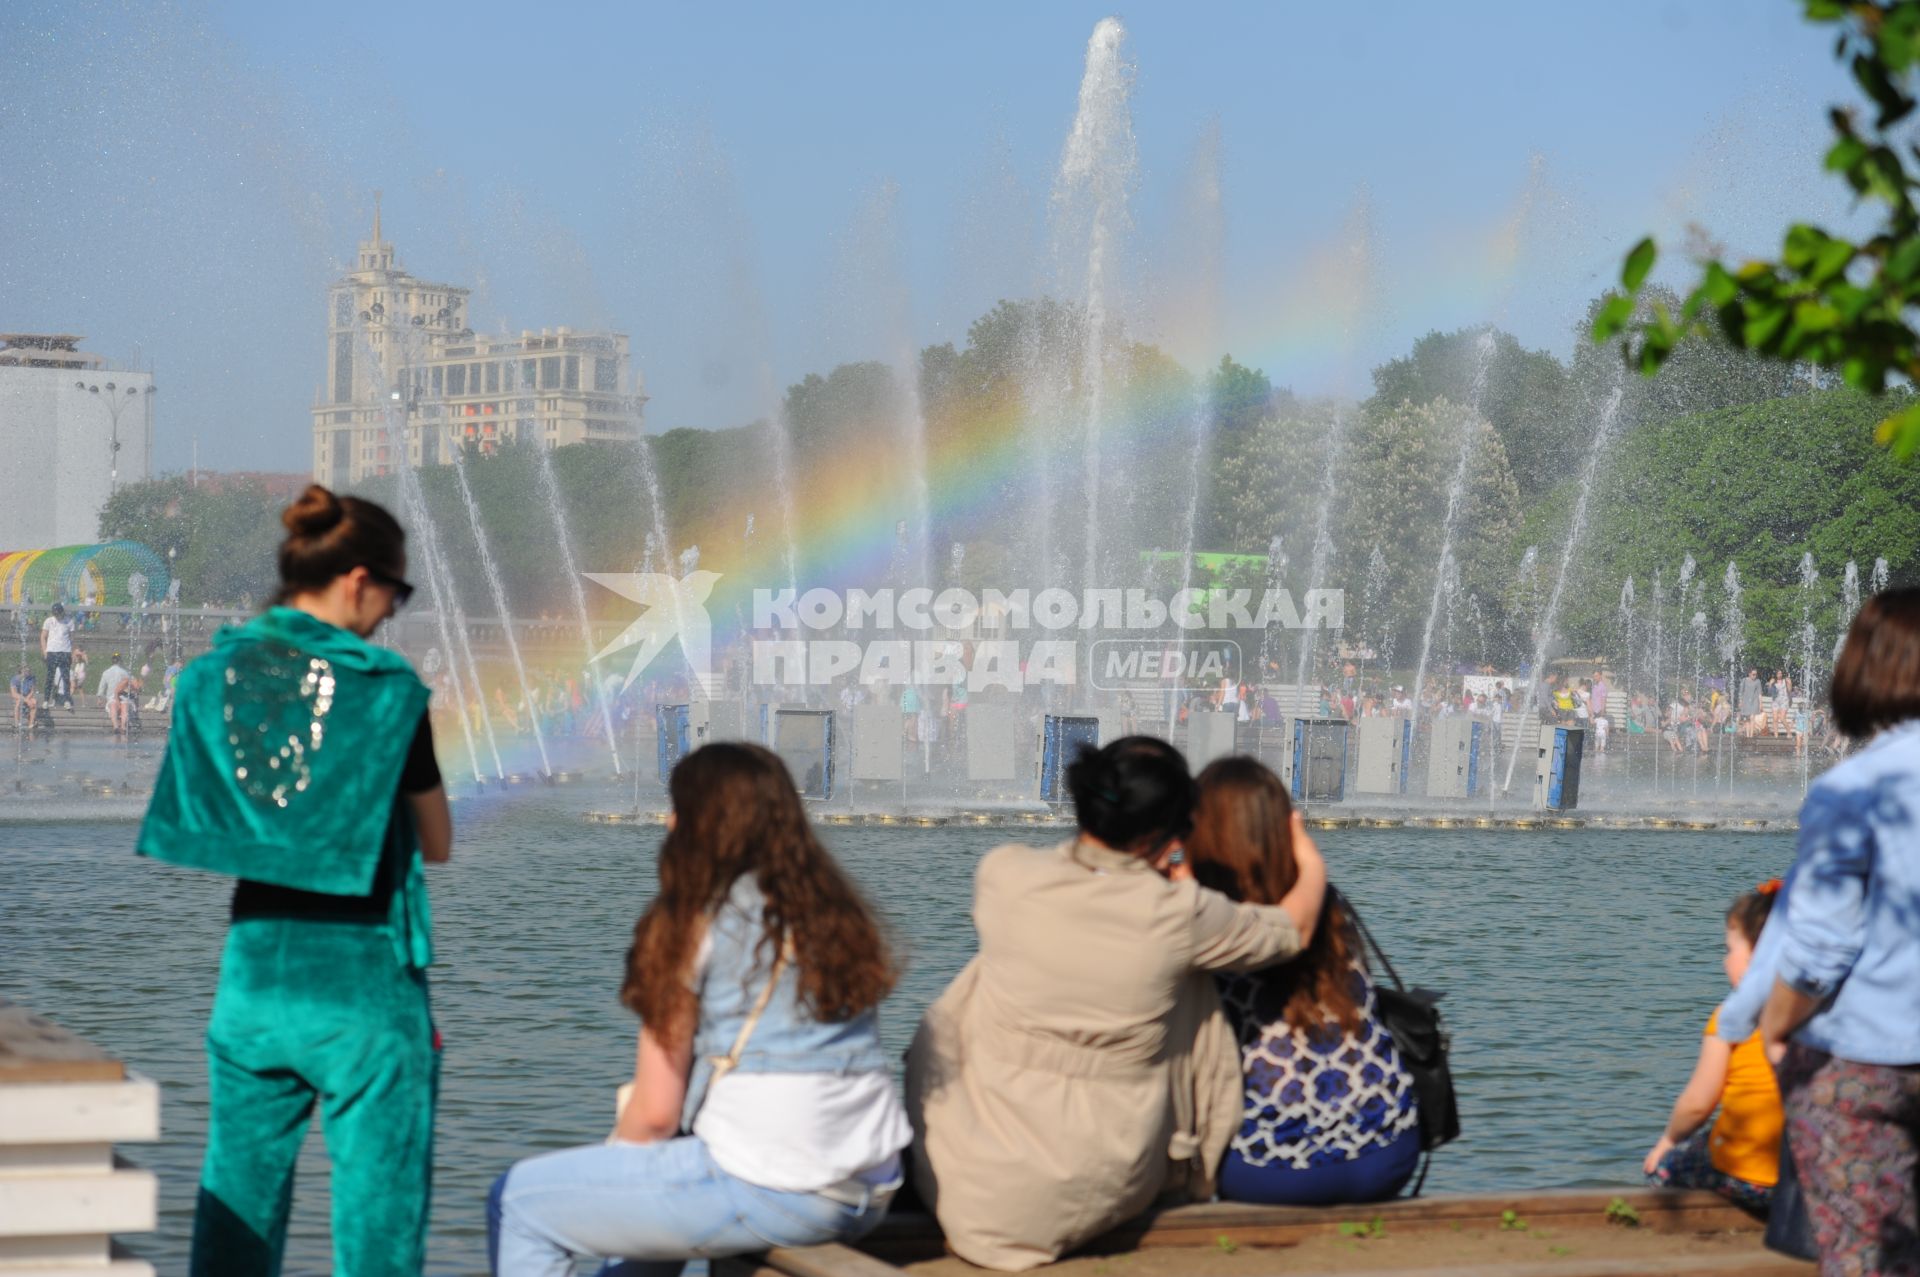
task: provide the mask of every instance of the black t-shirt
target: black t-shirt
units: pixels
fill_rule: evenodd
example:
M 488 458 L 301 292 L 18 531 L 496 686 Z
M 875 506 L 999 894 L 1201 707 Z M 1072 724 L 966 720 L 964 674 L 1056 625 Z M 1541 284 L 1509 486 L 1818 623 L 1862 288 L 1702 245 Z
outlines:
M 288 916 L 360 921 L 384 921 L 389 913 L 392 895 L 406 867 L 401 861 L 401 843 L 391 819 L 386 832 L 384 851 L 370 892 L 362 896 L 345 896 L 294 889 L 245 879 L 238 881 L 232 900 L 231 917 Z M 443 784 L 436 762 L 429 716 L 423 712 L 403 765 L 398 791 L 402 796 L 427 792 Z

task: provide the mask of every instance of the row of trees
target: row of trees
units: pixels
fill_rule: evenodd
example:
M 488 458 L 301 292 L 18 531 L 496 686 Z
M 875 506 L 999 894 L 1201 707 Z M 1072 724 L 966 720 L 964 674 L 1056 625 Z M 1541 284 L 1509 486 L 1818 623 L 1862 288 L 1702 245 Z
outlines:
M 1181 546 L 1192 439 L 1206 438 L 1196 545 L 1202 549 L 1287 556 L 1286 584 L 1346 588 L 1350 621 L 1369 642 L 1410 663 L 1432 609 L 1443 540 L 1453 561 L 1435 654 L 1511 666 L 1533 650 L 1542 579 L 1521 570 L 1530 546 L 1552 577 L 1591 441 L 1610 407 L 1613 444 L 1591 504 L 1590 528 L 1563 603 L 1560 630 L 1579 651 L 1617 651 L 1620 585 L 1631 574 L 1645 598 L 1657 569 L 1670 579 L 1687 553 L 1716 578 L 1733 559 L 1746 586 L 1747 635 L 1756 660 L 1778 661 L 1797 640 L 1801 553 L 1812 551 L 1830 589 L 1845 559 L 1888 558 L 1897 575 L 1920 558 L 1920 476 L 1873 448 L 1865 427 L 1885 406 L 1696 336 L 1680 343 L 1657 380 L 1625 376 L 1615 353 L 1582 340 L 1567 362 L 1494 329 L 1431 333 L 1374 371 L 1374 394 L 1360 403 L 1305 402 L 1230 357 L 1196 376 L 1149 344 L 1112 339 L 1110 465 L 1148 478 L 1108 527 L 1124 553 Z M 700 545 L 702 566 L 772 575 L 784 512 L 775 487 L 783 461 L 763 424 L 724 430 L 675 430 L 650 438 L 646 456 L 626 444 L 580 443 L 549 454 L 579 567 L 627 571 Z M 896 427 L 912 402 L 888 365 L 857 362 L 802 379 L 785 396 L 802 547 L 834 543 L 847 512 L 909 510 L 905 434 Z M 916 389 L 934 473 L 964 476 L 973 451 L 1031 413 L 1036 351 L 1078 340 L 1078 312 L 1048 301 L 1002 303 L 971 326 L 966 343 L 922 350 Z M 261 599 L 271 591 L 278 499 L 263 487 L 239 482 L 195 489 L 178 476 L 123 488 L 103 512 L 101 534 L 176 549 L 187 601 Z M 512 447 L 465 467 L 481 524 L 515 612 L 565 614 L 573 608 L 535 451 Z M 936 508 L 935 563 L 964 546 L 963 584 L 1010 586 L 1018 468 L 994 479 L 1004 491 Z M 491 612 L 472 525 L 451 467 L 422 471 L 421 486 L 466 608 Z M 672 545 L 651 544 L 650 489 L 659 490 Z M 866 571 L 884 569 L 892 524 L 875 531 Z M 401 510 L 394 479 L 367 482 L 364 493 Z M 1331 552 L 1317 581 L 1306 579 L 1322 528 Z

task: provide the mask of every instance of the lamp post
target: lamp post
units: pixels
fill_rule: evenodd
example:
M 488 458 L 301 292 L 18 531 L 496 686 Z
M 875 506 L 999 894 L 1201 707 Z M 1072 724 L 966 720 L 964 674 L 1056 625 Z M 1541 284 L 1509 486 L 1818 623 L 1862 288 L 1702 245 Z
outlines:
M 75 387 L 100 397 L 109 412 L 111 425 L 110 448 L 110 495 L 117 490 L 118 454 L 121 449 L 118 426 L 121 414 L 132 400 L 140 394 L 134 386 L 119 387 L 114 381 L 90 384 L 84 381 L 76 381 Z M 147 427 L 147 438 L 150 444 L 150 416 Z

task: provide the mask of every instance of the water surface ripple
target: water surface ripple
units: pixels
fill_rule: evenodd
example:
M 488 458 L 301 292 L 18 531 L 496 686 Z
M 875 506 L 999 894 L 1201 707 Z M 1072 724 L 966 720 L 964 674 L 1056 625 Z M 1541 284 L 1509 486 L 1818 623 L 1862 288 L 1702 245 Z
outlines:
M 1785 869 L 1793 849 L 1790 835 L 1601 831 L 1384 830 L 1336 830 L 1321 835 L 1336 881 L 1357 900 L 1404 976 L 1445 990 L 1466 1134 L 1435 1161 L 1431 1191 L 1630 1183 L 1692 1061 L 1705 1017 L 1721 994 L 1721 911 L 1736 892 Z M 458 860 L 432 872 L 438 951 L 433 997 L 446 1048 L 438 1137 L 431 1272 L 484 1271 L 482 1200 L 490 1180 L 519 1155 L 603 1138 L 611 1120 L 612 1088 L 631 1071 L 634 1023 L 615 998 L 631 924 L 651 893 L 658 829 L 583 824 L 577 805 L 556 794 L 460 805 Z M 207 1112 L 202 1040 L 224 932 L 227 880 L 137 860 L 127 822 L 0 826 L 0 993 L 54 1017 L 163 1083 L 163 1143 L 126 1151 L 162 1176 L 161 1227 L 130 1246 L 163 1272 L 182 1272 Z M 908 965 L 882 1024 L 890 1053 L 902 1052 L 918 1013 L 971 954 L 970 875 L 980 855 L 1010 835 L 980 828 L 826 828 L 823 834 L 895 928 Z M 303 1154 L 287 1271 L 318 1274 L 330 1268 L 323 1145 L 311 1137 Z

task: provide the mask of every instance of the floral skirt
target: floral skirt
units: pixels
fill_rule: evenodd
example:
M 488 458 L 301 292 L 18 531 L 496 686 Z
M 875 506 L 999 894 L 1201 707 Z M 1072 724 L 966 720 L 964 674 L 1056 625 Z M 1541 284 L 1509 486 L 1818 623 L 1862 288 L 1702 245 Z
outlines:
M 1920 1169 L 1920 1066 L 1884 1066 L 1853 1063 L 1800 1044 L 1791 1044 L 1779 1070 L 1788 1138 L 1821 1254 L 1821 1277 L 1920 1277 L 1920 1195 L 1915 1182 Z

